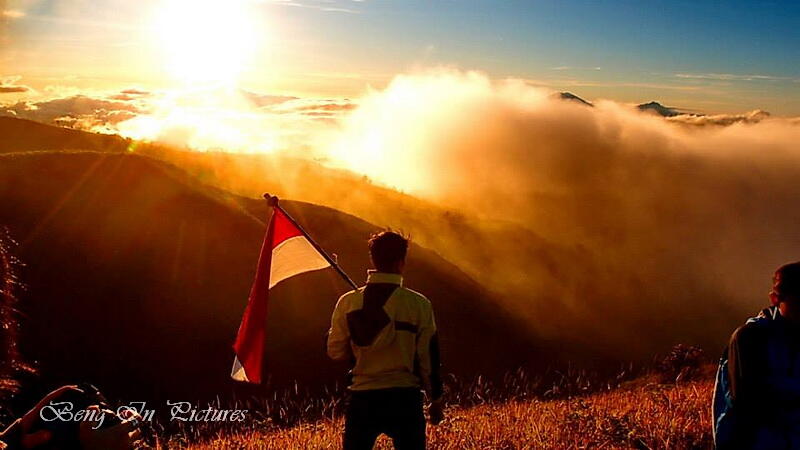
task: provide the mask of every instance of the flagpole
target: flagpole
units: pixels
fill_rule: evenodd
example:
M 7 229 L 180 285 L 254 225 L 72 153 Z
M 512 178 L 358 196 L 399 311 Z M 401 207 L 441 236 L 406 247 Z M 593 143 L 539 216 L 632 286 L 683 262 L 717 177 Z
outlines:
M 280 206 L 278 197 L 266 193 L 262 195 L 267 201 L 268 205 L 281 211 L 291 223 L 299 229 L 304 236 L 311 244 L 326 260 L 353 289 L 358 289 L 358 287 L 355 283 L 329 254 L 319 245 L 297 221 Z

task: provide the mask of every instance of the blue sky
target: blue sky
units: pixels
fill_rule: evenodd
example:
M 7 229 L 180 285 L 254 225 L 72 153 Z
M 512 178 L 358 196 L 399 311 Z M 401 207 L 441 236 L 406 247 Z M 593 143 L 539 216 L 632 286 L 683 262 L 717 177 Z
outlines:
M 443 65 L 486 72 L 493 78 L 520 78 L 555 89 L 568 90 L 589 99 L 608 98 L 626 102 L 641 102 L 655 99 L 676 106 L 708 112 L 733 112 L 760 108 L 784 115 L 800 115 L 800 1 L 624 1 L 409 0 L 248 0 L 248 18 L 266 39 L 237 74 L 238 83 L 255 90 L 304 95 L 356 96 L 368 86 L 382 87 L 397 73 Z M 0 53 L 0 76 L 30 85 L 40 92 L 48 85 L 73 85 L 77 88 L 134 85 L 158 86 L 169 82 L 148 24 L 168 0 L 23 1 L 7 0 L 4 7 L 3 49 Z M 214 7 L 223 8 L 231 2 L 209 0 Z

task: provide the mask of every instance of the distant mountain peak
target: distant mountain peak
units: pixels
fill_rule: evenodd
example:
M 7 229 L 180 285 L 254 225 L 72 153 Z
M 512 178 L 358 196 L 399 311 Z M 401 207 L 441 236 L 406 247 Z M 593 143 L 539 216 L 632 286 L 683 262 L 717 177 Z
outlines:
M 587 106 L 594 107 L 592 103 L 587 101 L 572 93 L 564 91 L 565 92 L 558 92 L 553 94 L 553 97 L 557 97 L 562 100 L 573 101 L 578 102 Z
M 659 115 L 663 117 L 670 117 L 677 116 L 683 113 L 673 108 L 667 107 L 663 105 L 656 101 L 651 101 L 651 102 L 640 104 L 636 107 L 641 111 L 652 112 Z

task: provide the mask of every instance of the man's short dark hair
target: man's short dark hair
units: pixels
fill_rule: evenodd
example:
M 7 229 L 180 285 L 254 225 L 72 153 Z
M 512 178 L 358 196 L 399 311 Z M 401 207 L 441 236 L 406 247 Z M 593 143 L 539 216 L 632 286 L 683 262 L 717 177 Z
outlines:
M 774 283 L 773 290 L 781 300 L 788 298 L 800 299 L 800 262 L 796 262 L 792 263 L 786 264 L 777 269 L 774 276 Z
M 405 260 L 407 252 L 409 241 L 405 236 L 393 231 L 382 231 L 372 235 L 368 241 L 370 254 L 375 265 L 375 269 L 381 272 L 388 272 L 394 270 L 399 262 Z

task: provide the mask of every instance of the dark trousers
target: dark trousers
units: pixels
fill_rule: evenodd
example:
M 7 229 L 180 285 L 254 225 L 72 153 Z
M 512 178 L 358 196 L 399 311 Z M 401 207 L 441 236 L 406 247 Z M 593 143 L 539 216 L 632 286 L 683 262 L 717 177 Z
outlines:
M 419 388 L 393 388 L 363 391 L 351 391 L 347 401 L 343 446 L 345 450 L 371 450 L 379 434 L 385 434 L 393 440 L 395 449 L 402 450 L 423 450 L 425 446 L 425 423 L 422 394 Z

